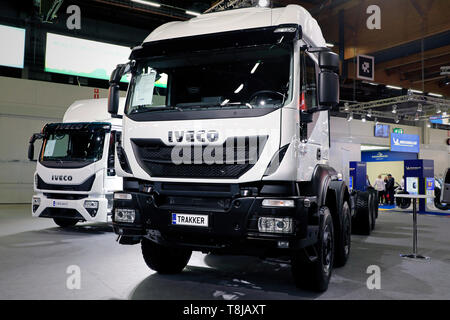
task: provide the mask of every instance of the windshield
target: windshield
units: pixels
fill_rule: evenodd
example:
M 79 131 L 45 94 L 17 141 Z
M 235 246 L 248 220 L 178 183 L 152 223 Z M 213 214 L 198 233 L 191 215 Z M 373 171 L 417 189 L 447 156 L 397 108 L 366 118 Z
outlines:
M 41 161 L 70 161 L 93 162 L 100 160 L 102 158 L 105 134 L 105 131 L 100 130 L 88 132 L 84 131 L 66 131 L 56 131 L 47 135 L 44 141 Z
M 291 93 L 290 77 L 292 50 L 292 46 L 260 46 L 249 48 L 236 48 L 224 50 L 152 59 L 138 62 L 131 82 L 127 104 L 127 114 L 155 111 L 171 111 L 176 112 L 185 109 L 198 110 L 208 108 L 222 109 L 237 108 L 277 108 L 282 106 L 290 99 Z

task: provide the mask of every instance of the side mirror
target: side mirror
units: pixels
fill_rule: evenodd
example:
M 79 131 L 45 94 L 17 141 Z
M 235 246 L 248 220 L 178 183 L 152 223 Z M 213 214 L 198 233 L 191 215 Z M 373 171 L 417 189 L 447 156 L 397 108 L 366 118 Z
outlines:
M 118 112 L 120 96 L 120 88 L 118 84 L 111 84 L 109 88 L 108 99 L 108 111 L 111 115 L 116 116 L 117 116 Z
M 34 161 L 34 144 L 32 143 L 30 143 L 28 149 L 28 158 L 30 161 Z
M 39 139 L 41 139 L 45 136 L 44 135 L 40 133 L 37 133 L 33 134 L 29 141 L 28 154 L 28 159 L 31 161 L 35 161 L 34 158 L 34 142 Z
M 131 70 L 130 62 L 126 64 L 120 64 L 115 68 L 111 74 L 109 83 L 110 87 L 109 86 L 108 103 L 108 112 L 113 116 L 117 116 L 118 112 L 120 95 L 119 94 L 120 89 L 119 84 L 122 77 Z
M 336 106 L 339 102 L 339 76 L 334 72 L 324 70 L 319 73 L 319 105 L 324 106 L 330 108 Z M 322 107 L 321 109 L 326 109 Z
M 338 74 L 339 70 L 339 57 L 336 53 L 329 51 L 321 51 L 319 54 L 319 67 L 321 71 L 319 74 L 319 105 L 327 108 L 328 109 L 335 106 L 339 103 L 339 78 Z
M 324 69 L 338 73 L 339 71 L 339 57 L 336 53 L 329 51 L 323 51 L 319 53 L 319 67 L 322 71 Z

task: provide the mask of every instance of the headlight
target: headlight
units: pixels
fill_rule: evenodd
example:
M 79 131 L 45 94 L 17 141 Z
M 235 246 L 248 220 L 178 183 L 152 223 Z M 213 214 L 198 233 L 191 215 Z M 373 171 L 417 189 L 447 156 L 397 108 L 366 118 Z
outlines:
M 132 199 L 132 195 L 131 194 L 123 193 L 114 193 L 114 199 L 121 200 L 130 200 Z
M 98 201 L 96 201 L 86 200 L 84 203 L 84 208 L 89 209 L 98 209 Z
M 294 207 L 295 205 L 294 200 L 286 200 L 268 199 L 264 199 L 262 203 L 262 206 L 267 207 Z
M 115 219 L 113 219 L 117 222 L 132 223 L 135 221 L 135 210 L 133 209 L 116 208 L 115 211 Z
M 292 233 L 293 228 L 292 227 L 293 223 L 292 222 L 292 218 L 285 217 L 285 218 L 264 217 L 260 217 L 258 221 L 258 228 L 260 232 L 281 233 Z
M 33 197 L 32 200 L 32 204 L 38 206 L 40 205 L 41 201 L 42 200 L 38 197 Z

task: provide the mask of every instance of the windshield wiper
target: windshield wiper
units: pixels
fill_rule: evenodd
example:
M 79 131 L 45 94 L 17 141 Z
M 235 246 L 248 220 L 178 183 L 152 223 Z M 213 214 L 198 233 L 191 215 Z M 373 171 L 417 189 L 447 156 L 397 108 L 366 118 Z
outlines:
M 174 110 L 183 111 L 182 109 L 176 106 L 157 107 L 151 107 L 149 108 L 144 105 L 141 105 L 139 106 L 131 112 L 132 114 L 135 113 L 144 113 L 148 112 L 157 111 Z

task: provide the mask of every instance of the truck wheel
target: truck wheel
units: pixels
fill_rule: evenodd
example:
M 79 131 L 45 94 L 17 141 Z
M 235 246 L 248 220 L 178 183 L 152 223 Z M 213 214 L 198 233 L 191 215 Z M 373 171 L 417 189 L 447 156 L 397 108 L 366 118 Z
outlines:
M 312 290 L 318 292 L 323 292 L 327 290 L 331 275 L 333 266 L 334 254 L 334 233 L 332 217 L 328 207 L 321 207 L 319 214 L 319 220 L 320 218 L 318 240 L 316 244 L 304 250 L 301 250 L 294 254 L 291 261 L 291 269 L 295 283 L 297 287 Z
M 372 197 L 374 212 L 374 220 L 378 218 L 378 193 L 375 189 L 371 188 L 370 189 L 371 194 L 372 192 L 373 199 Z
M 397 198 L 396 201 L 397 206 L 398 206 L 402 209 L 406 209 L 410 207 L 411 203 L 411 198 Z M 401 191 L 397 193 L 400 194 L 409 194 L 409 193 L 405 191 Z
M 152 241 L 146 238 L 142 238 L 141 245 L 143 257 L 146 263 L 149 268 L 158 272 L 162 274 L 173 274 L 180 273 L 186 266 L 191 256 L 192 252 L 193 251 L 181 248 L 175 248 L 163 246 Z
M 369 204 L 370 206 L 372 219 L 371 220 L 371 230 L 373 230 L 375 229 L 376 219 L 376 198 L 374 194 L 372 193 L 370 193 L 370 200 Z
M 71 227 L 75 226 L 78 222 L 79 221 L 74 219 L 60 218 L 53 218 L 54 222 L 59 226 L 63 228 Z
M 340 233 L 337 237 L 338 239 L 336 245 L 335 257 L 335 261 L 334 266 L 337 267 L 341 267 L 345 265 L 348 259 L 350 253 L 351 245 L 351 213 L 349 205 L 347 201 L 344 201 L 342 208 L 342 228 Z
M 367 192 L 358 192 L 356 195 L 357 199 L 356 200 L 356 213 L 354 223 L 354 231 L 359 234 L 366 235 L 370 235 L 372 226 L 372 217 L 373 217 L 369 199 L 371 195 Z
M 435 207 L 441 210 L 450 210 L 450 206 L 449 206 L 446 204 L 441 203 L 440 199 L 441 195 L 441 190 L 439 187 L 435 187 L 435 194 L 434 203 Z

